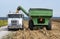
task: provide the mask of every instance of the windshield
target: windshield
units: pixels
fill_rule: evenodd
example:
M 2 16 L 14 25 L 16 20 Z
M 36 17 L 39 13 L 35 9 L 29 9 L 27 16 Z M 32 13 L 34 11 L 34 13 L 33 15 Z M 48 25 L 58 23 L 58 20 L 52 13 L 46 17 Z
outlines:
M 21 18 L 22 16 L 22 14 L 8 14 L 8 18 Z

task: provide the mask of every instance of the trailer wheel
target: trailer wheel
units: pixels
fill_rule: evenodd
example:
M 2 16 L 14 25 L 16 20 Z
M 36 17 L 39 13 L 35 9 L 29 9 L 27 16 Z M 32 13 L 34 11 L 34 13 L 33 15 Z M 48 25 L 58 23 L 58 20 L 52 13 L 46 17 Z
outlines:
M 40 29 L 43 29 L 43 26 L 40 26 Z
M 51 21 L 48 25 L 49 26 L 46 26 L 47 31 L 48 30 L 51 30 Z
M 29 29 L 32 30 L 33 30 L 33 21 L 31 20 L 29 20 Z

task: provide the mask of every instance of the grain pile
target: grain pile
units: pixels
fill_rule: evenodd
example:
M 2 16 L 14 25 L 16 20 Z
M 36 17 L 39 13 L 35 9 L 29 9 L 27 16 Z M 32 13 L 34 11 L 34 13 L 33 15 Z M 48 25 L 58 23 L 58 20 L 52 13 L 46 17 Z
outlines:
M 12 38 L 15 39 L 60 39 L 60 22 L 56 21 L 52 21 L 52 30 L 49 30 L 49 31 L 44 28 L 45 29 L 35 30 L 32 31 L 28 29 L 28 22 L 26 21 L 24 21 L 24 28 L 26 28 L 22 31 L 23 30 L 19 30 L 14 33 L 13 34 Z

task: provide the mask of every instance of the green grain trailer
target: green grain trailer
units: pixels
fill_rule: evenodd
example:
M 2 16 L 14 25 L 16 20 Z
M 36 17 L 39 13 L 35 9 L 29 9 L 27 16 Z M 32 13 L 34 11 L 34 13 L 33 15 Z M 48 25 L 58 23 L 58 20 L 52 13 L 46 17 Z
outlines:
M 41 28 L 46 27 L 47 30 L 51 30 L 51 20 L 50 20 L 52 16 L 53 11 L 51 10 L 53 9 L 49 9 L 39 8 L 31 8 L 29 11 L 29 16 L 31 17 L 29 21 L 29 26 L 30 30 L 33 30 L 34 27 L 38 27 Z
M 29 20 L 29 26 L 30 30 L 33 30 L 34 27 L 38 27 L 41 28 L 46 27 L 47 30 L 51 30 L 51 20 L 50 20 L 53 14 L 53 13 L 52 9 L 48 9 L 40 8 L 30 8 L 28 14 L 26 11 L 23 7 L 19 6 L 17 9 L 18 11 L 22 10 L 30 19 Z

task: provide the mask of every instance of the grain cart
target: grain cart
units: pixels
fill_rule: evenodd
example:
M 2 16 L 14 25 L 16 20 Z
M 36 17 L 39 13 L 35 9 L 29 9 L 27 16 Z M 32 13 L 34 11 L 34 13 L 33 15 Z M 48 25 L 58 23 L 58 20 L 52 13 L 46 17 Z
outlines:
M 52 17 L 52 9 L 48 9 L 40 8 L 31 8 L 29 11 L 29 15 L 31 18 L 29 21 L 29 27 L 32 31 L 34 27 L 40 27 L 41 28 L 46 27 L 47 30 L 51 30 L 51 22 L 50 18 Z

